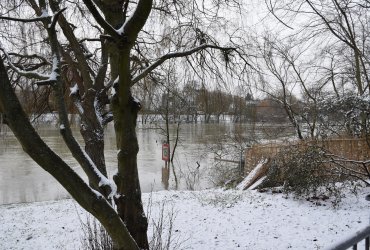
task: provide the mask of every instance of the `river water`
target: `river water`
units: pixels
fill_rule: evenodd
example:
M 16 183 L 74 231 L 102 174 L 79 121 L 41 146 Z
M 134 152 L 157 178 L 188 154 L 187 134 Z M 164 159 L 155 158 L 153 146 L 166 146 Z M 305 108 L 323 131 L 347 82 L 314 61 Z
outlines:
M 174 163 L 177 185 L 176 184 L 172 168 L 165 168 L 161 155 L 163 136 L 160 129 L 144 126 L 138 126 L 137 133 L 140 150 L 138 156 L 138 166 L 142 192 L 147 192 L 168 189 L 200 189 L 212 187 L 213 182 L 209 177 L 209 172 L 214 161 L 215 143 L 222 140 L 220 136 L 232 134 L 237 130 L 247 137 L 253 129 L 248 125 L 235 125 L 231 123 L 222 123 L 220 124 L 181 124 L 179 134 L 180 140 Z M 20 145 L 10 130 L 4 127 L 0 136 L 0 204 L 41 201 L 63 199 L 69 196 L 62 186 L 40 167 L 26 154 L 22 150 Z M 48 145 L 82 177 L 86 180 L 84 173 L 72 156 L 59 133 L 55 125 L 45 124 L 37 127 L 38 132 Z M 113 126 L 107 126 L 105 133 L 105 151 L 108 173 L 110 177 L 116 172 L 116 150 Z M 76 127 L 73 131 L 82 146 L 84 144 Z M 171 126 L 170 135 L 174 136 L 176 132 L 176 126 Z

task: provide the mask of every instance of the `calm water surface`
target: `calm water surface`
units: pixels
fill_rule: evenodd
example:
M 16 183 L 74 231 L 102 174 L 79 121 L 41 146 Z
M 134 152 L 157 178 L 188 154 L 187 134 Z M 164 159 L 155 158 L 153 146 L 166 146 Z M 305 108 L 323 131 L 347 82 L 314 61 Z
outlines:
M 53 200 L 68 197 L 67 193 L 62 186 L 32 160 L 27 154 L 23 152 L 20 145 L 9 129 L 3 128 L 2 134 L 0 140 L 0 204 L 40 201 L 45 200 Z M 138 127 L 137 132 L 140 149 L 138 156 L 139 175 L 143 192 L 147 192 L 164 189 L 167 185 L 162 182 L 162 176 L 164 164 L 161 158 L 161 144 L 163 137 L 158 129 L 149 129 Z M 218 126 L 210 125 L 185 124 L 181 125 L 180 136 L 181 143 L 177 151 L 177 156 L 175 160 L 175 168 L 179 173 L 181 168 L 185 170 L 197 168 L 196 161 L 200 163 L 202 168 L 211 164 L 211 156 L 204 154 L 205 149 L 204 145 L 208 138 L 213 136 L 218 133 L 220 128 Z M 60 155 L 63 160 L 67 162 L 70 166 L 86 180 L 84 173 L 72 156 L 60 135 L 58 130 L 52 125 L 40 125 L 37 129 L 39 133 L 48 145 Z M 116 154 L 115 139 L 112 126 L 106 128 L 105 147 L 105 154 L 109 176 L 112 176 L 116 171 Z M 210 185 L 206 180 L 201 182 L 198 188 L 204 188 Z M 83 146 L 83 142 L 79 136 L 78 129 L 74 129 L 74 133 Z M 173 185 L 173 174 L 171 171 L 170 176 L 170 189 Z M 186 185 L 180 183 L 179 188 L 186 188 Z M 227 126 L 223 126 L 223 130 L 227 129 Z M 171 133 L 175 133 L 173 127 Z M 176 175 L 180 176 L 181 172 Z
M 9 129 L 3 128 L 0 138 L 0 204 L 62 199 L 69 196 L 62 186 L 40 167 L 26 154 L 22 150 L 20 145 Z M 178 148 L 174 165 L 179 182 L 178 189 L 185 189 L 189 187 L 185 177 L 198 170 L 196 189 L 211 187 L 212 185 L 207 172 L 213 163 L 214 154 L 209 151 L 207 145 L 220 135 L 232 132 L 236 126 L 232 124 L 182 124 L 180 131 L 180 144 Z M 160 134 L 160 130 L 138 127 L 137 132 L 140 149 L 138 156 L 138 166 L 142 192 L 147 192 L 170 188 L 175 188 L 174 176 L 172 171 L 168 174 L 164 169 L 164 163 L 161 158 L 161 143 L 164 137 Z M 82 177 L 86 180 L 84 173 L 72 156 L 55 126 L 51 125 L 40 125 L 37 130 L 46 143 L 54 150 Z M 106 129 L 105 144 L 105 154 L 108 172 L 110 178 L 116 171 L 116 154 L 115 139 L 112 125 Z M 83 142 L 79 136 L 78 129 L 74 129 L 74 133 L 82 146 Z M 243 133 L 247 134 L 251 131 L 247 125 L 242 128 Z M 171 127 L 171 133 L 175 135 L 175 128 Z M 170 183 L 165 183 L 167 178 Z

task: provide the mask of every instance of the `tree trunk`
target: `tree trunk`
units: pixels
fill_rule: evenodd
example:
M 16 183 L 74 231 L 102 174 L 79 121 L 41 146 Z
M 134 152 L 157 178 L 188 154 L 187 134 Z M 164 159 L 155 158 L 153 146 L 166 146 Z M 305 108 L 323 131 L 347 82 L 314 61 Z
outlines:
M 137 154 L 139 150 L 138 142 L 136 134 L 136 130 L 137 115 L 140 108 L 140 104 L 136 102 L 130 95 L 126 104 L 124 105 L 120 104 L 118 110 L 115 110 L 115 127 L 118 151 L 118 172 L 114 177 L 118 192 L 121 196 L 116 201 L 117 209 L 118 213 L 126 225 L 133 238 L 141 249 L 148 249 L 147 230 L 148 225 L 146 216 L 145 216 L 141 199 L 141 193 L 137 165 Z
M 130 48 L 124 48 L 119 49 L 119 57 L 116 59 L 118 63 L 119 84 L 114 87 L 117 94 L 113 96 L 111 103 L 113 112 L 115 133 L 118 152 L 117 154 L 118 160 L 118 171 L 114 177 L 114 180 L 117 186 L 117 192 L 120 196 L 115 198 L 115 202 L 117 206 L 117 212 L 125 223 L 130 233 L 138 245 L 140 249 L 148 249 L 149 247 L 147 236 L 147 231 L 148 223 L 143 208 L 141 197 L 141 190 L 139 180 L 137 164 L 137 156 L 139 149 L 136 133 L 136 126 L 138 113 L 141 107 L 139 102 L 133 98 L 130 90 L 132 85 L 130 73 Z
M 102 174 L 107 177 L 107 172 L 105 163 L 104 148 L 104 130 L 100 121 L 99 120 L 96 108 L 97 103 L 96 96 L 96 90 L 90 89 L 86 92 L 84 100 L 82 104 L 84 112 L 81 116 L 81 122 L 80 131 L 85 143 L 85 150 L 91 159 L 95 164 Z
M 363 85 L 361 77 L 360 57 L 360 54 L 357 48 L 354 49 L 355 65 L 355 72 L 356 84 L 358 88 L 358 91 L 361 96 L 363 95 L 365 91 Z M 361 132 L 361 137 L 365 137 L 367 134 L 367 116 L 365 112 L 361 112 L 360 116 L 361 122 L 361 129 L 360 134 Z

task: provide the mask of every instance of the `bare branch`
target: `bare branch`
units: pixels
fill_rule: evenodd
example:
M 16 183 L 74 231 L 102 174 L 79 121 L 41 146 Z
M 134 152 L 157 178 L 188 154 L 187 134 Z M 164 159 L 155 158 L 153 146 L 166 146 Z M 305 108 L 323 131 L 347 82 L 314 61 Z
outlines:
M 49 79 L 49 75 L 42 74 L 38 72 L 34 71 L 26 71 L 22 70 L 17 67 L 12 63 L 9 55 L 4 49 L 0 47 L 0 49 L 4 54 L 7 59 L 8 64 L 12 70 L 14 70 L 17 74 L 30 78 L 41 80 L 45 80 Z
M 120 38 L 120 37 L 117 31 L 102 17 L 92 1 L 90 0 L 83 0 L 83 1 L 99 25 L 111 36 L 115 38 Z
M 49 24 L 49 28 L 53 28 L 54 29 L 59 17 L 63 11 L 64 11 L 68 8 L 64 8 L 58 11 L 54 14 L 50 25 Z
M 57 36 L 55 25 L 48 25 L 47 31 L 49 38 L 51 51 L 53 55 L 53 66 L 52 71 L 48 79 L 51 80 L 55 80 L 56 84 L 53 84 L 53 88 L 59 113 L 60 132 L 66 144 L 72 153 L 73 156 L 81 166 L 95 189 L 100 191 L 107 198 L 115 194 L 117 189 L 114 183 L 108 180 L 106 176 L 100 172 L 98 168 L 87 154 L 81 147 L 73 135 L 72 131 L 69 124 L 68 114 L 66 108 L 63 90 L 63 82 L 60 75 L 60 63 L 61 59 L 59 42 Z M 61 14 L 61 11 L 57 12 Z
M 46 79 L 48 80 L 39 81 L 38 80 L 35 84 L 39 86 L 49 86 L 47 85 L 51 86 L 55 84 L 56 82 L 56 80 L 54 79 Z
M 80 45 L 70 26 L 64 16 L 65 15 L 60 15 L 59 19 L 58 17 L 58 22 L 63 31 L 63 33 L 71 45 L 71 47 L 75 54 L 76 58 L 78 62 L 78 67 L 81 73 L 84 80 L 84 85 L 86 85 L 86 89 L 91 88 L 93 84 L 89 73 L 90 69 L 89 66 L 86 61 Z M 53 11 L 58 11 L 59 6 L 58 5 L 57 1 L 50 1 L 50 6 Z
M 235 48 L 229 47 L 222 47 L 215 45 L 208 44 L 204 44 L 202 45 L 187 51 L 179 52 L 169 53 L 163 56 L 151 65 L 149 66 L 145 69 L 138 75 L 132 79 L 132 85 L 135 85 L 134 84 L 142 79 L 159 66 L 167 60 L 172 58 L 185 57 L 186 57 L 195 53 L 202 50 L 210 48 L 212 49 L 216 49 L 224 51 L 235 50 Z
M 287 23 L 283 21 L 275 14 L 274 7 L 273 8 L 271 0 L 269 0 L 269 2 L 266 1 L 268 0 L 265 0 L 265 3 L 270 13 L 281 23 L 286 27 L 292 30 L 293 30 L 293 28 L 287 24 Z
M 53 15 L 42 15 L 36 18 L 26 19 L 22 18 L 18 18 L 10 17 L 0 16 L 0 19 L 5 20 L 21 22 L 26 23 L 42 21 L 45 21 L 50 19 L 52 20 L 51 23 L 52 26 L 55 26 L 56 23 L 59 15 L 64 11 L 67 9 L 65 8 L 64 8 L 60 10 Z
M 140 32 L 144 25 L 150 13 L 153 4 L 153 0 L 139 0 L 138 2 L 135 10 L 118 31 L 120 34 L 125 35 L 128 37 L 128 42 L 132 43 L 132 47 L 133 46 L 139 32 Z
M 47 20 L 51 18 L 51 16 L 42 16 L 35 18 L 28 19 L 18 18 L 10 17 L 0 16 L 1 21 L 2 20 L 6 20 L 19 22 L 28 23 L 34 22 L 43 21 Z

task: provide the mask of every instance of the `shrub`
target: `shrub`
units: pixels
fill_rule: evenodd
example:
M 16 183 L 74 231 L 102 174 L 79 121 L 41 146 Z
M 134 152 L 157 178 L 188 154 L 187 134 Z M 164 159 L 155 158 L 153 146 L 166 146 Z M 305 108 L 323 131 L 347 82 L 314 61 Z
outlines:
M 284 149 L 280 152 L 271 160 L 271 164 L 267 174 L 267 177 L 259 187 L 259 189 L 271 187 L 281 186 L 284 193 L 291 193 L 296 197 L 307 197 L 325 195 L 334 199 L 334 204 L 337 204 L 343 196 L 342 189 L 349 185 L 353 187 L 353 178 L 344 171 L 338 171 L 329 160 L 325 151 L 320 147 L 315 145 L 304 147 L 297 145 L 293 145 Z
M 113 242 L 105 229 L 95 218 L 92 218 L 88 215 L 85 223 L 81 222 L 82 228 L 84 236 L 82 243 L 82 249 L 89 250 L 112 250 L 114 249 Z

